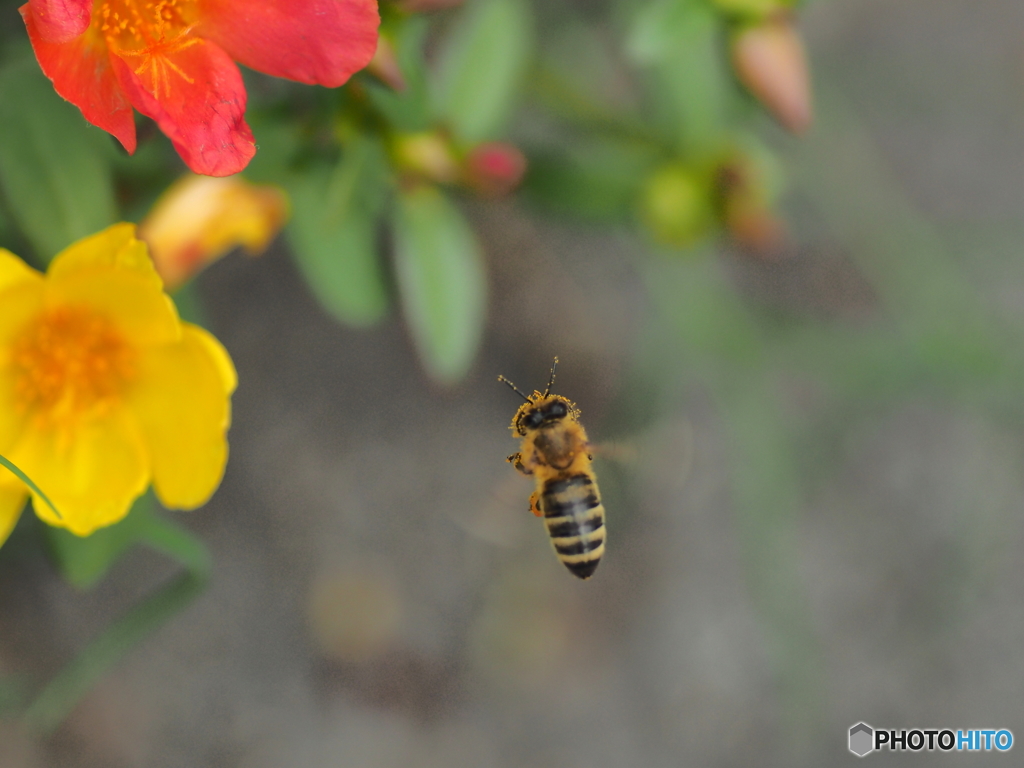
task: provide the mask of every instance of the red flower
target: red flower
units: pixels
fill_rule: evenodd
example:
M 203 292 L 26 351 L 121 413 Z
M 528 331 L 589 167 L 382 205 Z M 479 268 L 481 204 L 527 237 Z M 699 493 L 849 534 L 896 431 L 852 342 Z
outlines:
M 114 135 L 131 154 L 137 146 L 132 107 L 155 120 L 193 172 L 217 177 L 242 171 L 255 152 L 252 133 L 244 119 L 246 93 L 236 61 L 260 72 L 309 84 L 337 87 L 370 61 L 376 48 L 379 19 L 376 0 L 31 0 L 20 8 L 39 64 L 60 95 L 78 106 L 88 121 Z

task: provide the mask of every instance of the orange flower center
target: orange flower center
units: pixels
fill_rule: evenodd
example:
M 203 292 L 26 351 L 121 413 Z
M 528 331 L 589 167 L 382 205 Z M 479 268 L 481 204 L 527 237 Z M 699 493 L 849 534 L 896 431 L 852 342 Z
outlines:
M 196 0 L 96 0 L 93 13 L 93 25 L 104 37 L 110 49 L 129 63 L 152 95 L 158 98 L 170 95 L 172 74 L 191 84 L 195 81 L 185 70 L 171 60 L 171 56 L 200 42 L 199 38 L 190 33 L 198 17 Z
M 16 373 L 16 398 L 20 409 L 33 411 L 51 423 L 65 423 L 85 415 L 104 411 L 119 399 L 126 386 L 136 375 L 135 351 L 109 319 L 89 308 L 79 307 L 61 307 L 43 313 L 30 323 L 13 343 L 11 359 Z

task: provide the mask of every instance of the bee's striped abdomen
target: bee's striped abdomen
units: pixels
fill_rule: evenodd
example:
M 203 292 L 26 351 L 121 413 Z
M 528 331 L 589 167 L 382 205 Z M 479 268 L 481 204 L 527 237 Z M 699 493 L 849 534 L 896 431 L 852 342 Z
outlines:
M 572 573 L 582 579 L 589 578 L 594 572 L 605 549 L 604 511 L 596 484 L 591 474 L 578 473 L 546 480 L 541 491 L 541 509 L 557 555 Z

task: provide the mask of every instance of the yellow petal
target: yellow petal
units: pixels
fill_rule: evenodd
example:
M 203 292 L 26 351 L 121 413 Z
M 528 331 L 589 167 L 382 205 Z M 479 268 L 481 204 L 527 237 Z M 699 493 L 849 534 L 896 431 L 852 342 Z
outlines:
M 43 280 L 31 278 L 11 285 L 5 290 L 0 290 L 0 452 L 6 456 L 22 433 L 27 417 L 24 409 L 17 399 L 17 390 L 19 373 L 11 361 L 11 342 L 27 323 L 41 311 L 43 295 Z M 0 469 L 0 476 L 4 475 L 13 478 L 6 469 Z
M 129 395 L 129 402 L 140 424 L 151 457 L 154 488 L 162 503 L 167 507 L 192 509 L 205 503 L 220 483 L 227 457 L 226 431 L 230 423 L 230 391 L 234 388 L 235 372 L 229 357 L 217 340 L 200 328 L 185 323 L 181 342 L 147 351 L 140 360 L 137 384 Z
M 251 253 L 263 252 L 287 218 L 287 199 L 282 191 L 268 185 L 253 185 L 238 176 L 217 178 L 205 176 L 186 175 L 173 184 L 160 198 L 139 228 L 139 236 L 149 244 L 155 265 L 171 291 L 182 285 L 206 265 L 242 244 Z
M 91 307 L 109 317 L 132 342 L 143 345 L 170 343 L 180 337 L 180 321 L 172 301 L 163 291 L 162 283 L 151 262 L 145 243 L 135 238 L 133 224 L 118 224 L 74 244 L 59 254 L 52 263 L 47 275 L 46 306 L 51 307 L 74 305 Z
M 6 456 L 20 435 L 25 425 L 26 415 L 16 400 L 15 389 L 17 382 L 14 374 L 10 366 L 0 364 L 0 453 Z
M 129 411 L 121 408 L 65 431 L 54 429 L 28 429 L 8 457 L 48 495 L 63 516 L 59 519 L 45 502 L 33 495 L 33 509 L 43 521 L 53 526 L 64 527 L 79 536 L 89 535 L 97 529 L 117 522 L 127 514 L 134 500 L 146 490 L 150 476 L 148 459 L 138 426 Z
M 28 495 L 23 485 L 18 482 L 18 486 L 0 484 L 0 546 L 6 541 L 14 527 L 24 507 Z M 6 469 L 0 468 L 0 472 L 6 473 L 8 477 L 13 477 Z
M 233 363 L 227 351 L 217 339 L 203 328 L 184 322 L 183 327 L 185 332 L 193 335 L 195 341 L 205 348 L 206 352 L 216 367 L 224 390 L 224 394 L 229 395 L 233 393 L 237 386 L 237 373 Z
M 131 272 L 118 272 L 103 267 L 93 270 L 80 270 L 62 281 L 47 283 L 46 307 L 86 306 L 110 319 L 122 334 L 134 344 L 140 346 L 164 344 L 175 341 L 180 337 L 180 321 L 173 303 L 168 296 L 143 277 Z
M 5 289 L 0 289 L 0 366 L 6 365 L 10 358 L 10 345 L 15 336 L 23 330 L 28 322 L 42 310 L 45 281 L 32 279 L 18 282 Z
M 22 260 L 6 249 L 0 248 L 0 295 L 9 287 L 18 283 L 29 281 L 38 281 L 42 279 L 42 275 L 30 267 Z
M 150 258 L 145 243 L 135 237 L 135 225 L 130 223 L 119 223 L 76 242 L 65 249 L 54 258 L 48 270 L 48 275 L 51 279 L 60 280 L 82 269 L 90 269 L 98 266 L 138 272 L 160 288 L 162 284 Z

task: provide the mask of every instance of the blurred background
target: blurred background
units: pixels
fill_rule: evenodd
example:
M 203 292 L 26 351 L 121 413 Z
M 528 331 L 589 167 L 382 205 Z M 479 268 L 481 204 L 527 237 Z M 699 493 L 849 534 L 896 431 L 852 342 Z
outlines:
M 1024 130 L 1024 6 L 1014 0 L 818 0 L 798 9 L 814 92 L 814 123 L 798 138 L 786 132 L 730 78 L 725 27 L 662 44 L 646 38 L 636 3 L 567 0 L 532 7 L 532 54 L 500 139 L 523 150 L 528 170 L 519 191 L 498 197 L 445 191 L 445 205 L 474 232 L 482 277 L 469 279 L 466 343 L 418 329 L 401 220 L 379 240 L 381 301 L 328 305 L 309 288 L 310 241 L 298 195 L 291 186 L 293 228 L 257 259 L 231 254 L 195 278 L 180 299 L 225 343 L 239 371 L 224 484 L 205 509 L 172 517 L 206 543 L 215 563 L 208 589 L 117 663 L 50 736 L 32 735 L 18 725 L 16 690 L 38 688 L 122 613 L 171 578 L 176 567 L 143 547 L 132 548 L 88 591 L 69 586 L 46 560 L 44 534 L 28 514 L 0 553 L 0 669 L 10 705 L 0 724 L 0 766 L 169 766 L 479 766 L 813 766 L 851 763 L 846 730 L 859 720 L 884 728 L 1008 728 L 1024 738 L 1019 706 L 1024 674 Z M 575 401 L 600 454 L 595 464 L 608 516 L 608 552 L 591 581 L 576 581 L 554 557 L 543 527 L 527 510 L 532 484 L 503 461 L 517 447 L 507 428 L 518 399 L 494 379 L 502 372 L 524 389 L 543 388 L 554 355 L 561 359 L 555 391 Z M 720 138 L 709 89 L 717 77 L 730 88 L 728 164 L 754 167 L 765 223 L 750 236 L 718 199 L 714 213 L 687 213 L 688 182 L 700 188 L 699 129 Z M 160 167 L 180 171 L 158 137 L 133 160 L 112 160 L 121 215 L 140 218 L 159 191 Z M 473 3 L 434 14 L 423 36 L 428 73 L 451 59 L 444 42 L 464 29 Z M 272 117 L 283 113 L 273 80 L 252 79 L 250 116 L 262 154 L 272 161 Z M 679 160 L 651 142 L 672 89 L 705 91 L 680 97 L 688 131 Z M 881 754 L 873 762 L 979 763 L 994 756 Z M 14 211 L 3 244 L 29 257 L 35 244 Z M 658 173 L 684 210 L 659 219 Z M 23 34 L 5 3 L 4 44 L 15 51 Z M 315 116 L 328 91 L 300 88 Z M 251 177 L 274 180 L 258 154 Z

